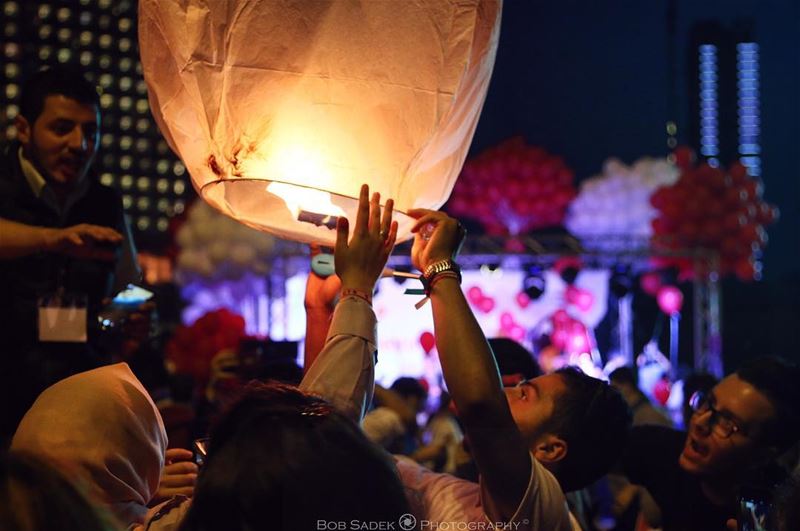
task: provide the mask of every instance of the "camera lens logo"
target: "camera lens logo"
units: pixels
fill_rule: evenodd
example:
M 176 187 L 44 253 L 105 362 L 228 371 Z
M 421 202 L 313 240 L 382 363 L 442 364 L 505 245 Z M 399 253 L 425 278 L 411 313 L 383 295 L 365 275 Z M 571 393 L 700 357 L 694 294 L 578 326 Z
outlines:
M 410 531 L 416 527 L 417 521 L 413 515 L 409 514 L 405 514 L 400 517 L 399 522 L 399 526 L 402 530 L 406 531 Z

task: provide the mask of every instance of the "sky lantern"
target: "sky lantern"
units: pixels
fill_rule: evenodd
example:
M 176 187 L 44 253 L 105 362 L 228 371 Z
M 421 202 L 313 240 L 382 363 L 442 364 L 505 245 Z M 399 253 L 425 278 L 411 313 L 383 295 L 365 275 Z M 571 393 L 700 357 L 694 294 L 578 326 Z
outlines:
M 297 241 L 333 244 L 336 216 L 353 216 L 360 185 L 365 181 L 384 198 L 393 197 L 400 212 L 415 207 L 438 208 L 446 201 L 454 185 L 471 141 L 490 80 L 499 34 L 501 0 L 427 0 L 423 2 L 352 0 L 139 0 L 139 44 L 152 112 L 169 145 L 183 160 L 200 195 L 215 208 L 249 226 Z M 399 239 L 407 238 L 413 221 L 399 212 Z

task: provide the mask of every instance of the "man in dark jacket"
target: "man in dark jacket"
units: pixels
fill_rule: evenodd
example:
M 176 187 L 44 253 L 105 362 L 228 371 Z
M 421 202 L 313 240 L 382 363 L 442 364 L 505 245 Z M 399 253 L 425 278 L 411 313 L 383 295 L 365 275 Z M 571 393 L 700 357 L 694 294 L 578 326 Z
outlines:
M 135 253 L 124 216 L 121 200 L 116 191 L 100 184 L 91 170 L 99 139 L 100 111 L 98 91 L 79 73 L 67 68 L 52 68 L 35 73 L 23 87 L 20 113 L 15 119 L 17 141 L 7 145 L 0 156 L 0 323 L 0 389 L 2 408 L 0 416 L 0 442 L 12 434 L 20 417 L 44 388 L 66 376 L 104 364 L 106 360 L 92 344 L 94 337 L 92 324 L 105 300 L 138 275 Z
M 768 490 L 783 479 L 783 471 L 775 464 L 778 457 L 797 443 L 800 436 L 800 413 L 797 409 L 800 399 L 800 367 L 778 358 L 766 357 L 751 361 L 719 382 L 707 395 L 694 397 L 693 404 L 695 410 L 686 433 L 659 426 L 640 426 L 633 429 L 622 463 L 622 470 L 632 482 L 646 487 L 662 510 L 664 530 L 701 531 L 726 530 L 728 521 L 737 518 L 739 495 L 750 489 Z

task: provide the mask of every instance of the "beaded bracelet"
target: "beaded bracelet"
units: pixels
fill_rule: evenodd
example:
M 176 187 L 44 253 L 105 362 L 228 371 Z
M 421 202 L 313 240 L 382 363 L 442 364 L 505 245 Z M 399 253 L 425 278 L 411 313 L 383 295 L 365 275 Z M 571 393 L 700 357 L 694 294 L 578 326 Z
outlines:
M 341 292 L 341 298 L 344 298 L 348 296 L 353 296 L 359 298 L 363 300 L 370 305 L 372 304 L 372 294 L 355 288 L 344 288 Z

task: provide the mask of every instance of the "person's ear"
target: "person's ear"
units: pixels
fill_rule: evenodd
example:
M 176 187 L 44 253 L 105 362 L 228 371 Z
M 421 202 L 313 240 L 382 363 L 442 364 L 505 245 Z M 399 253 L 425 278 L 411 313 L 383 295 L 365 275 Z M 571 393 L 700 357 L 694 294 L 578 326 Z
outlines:
M 16 129 L 18 139 L 23 146 L 25 146 L 31 141 L 32 133 L 32 126 L 26 118 L 19 114 L 14 118 L 14 125 Z
M 568 451 L 568 446 L 566 441 L 556 435 L 548 434 L 540 438 L 534 446 L 534 457 L 540 462 L 544 464 L 548 463 L 553 464 L 565 458 Z

